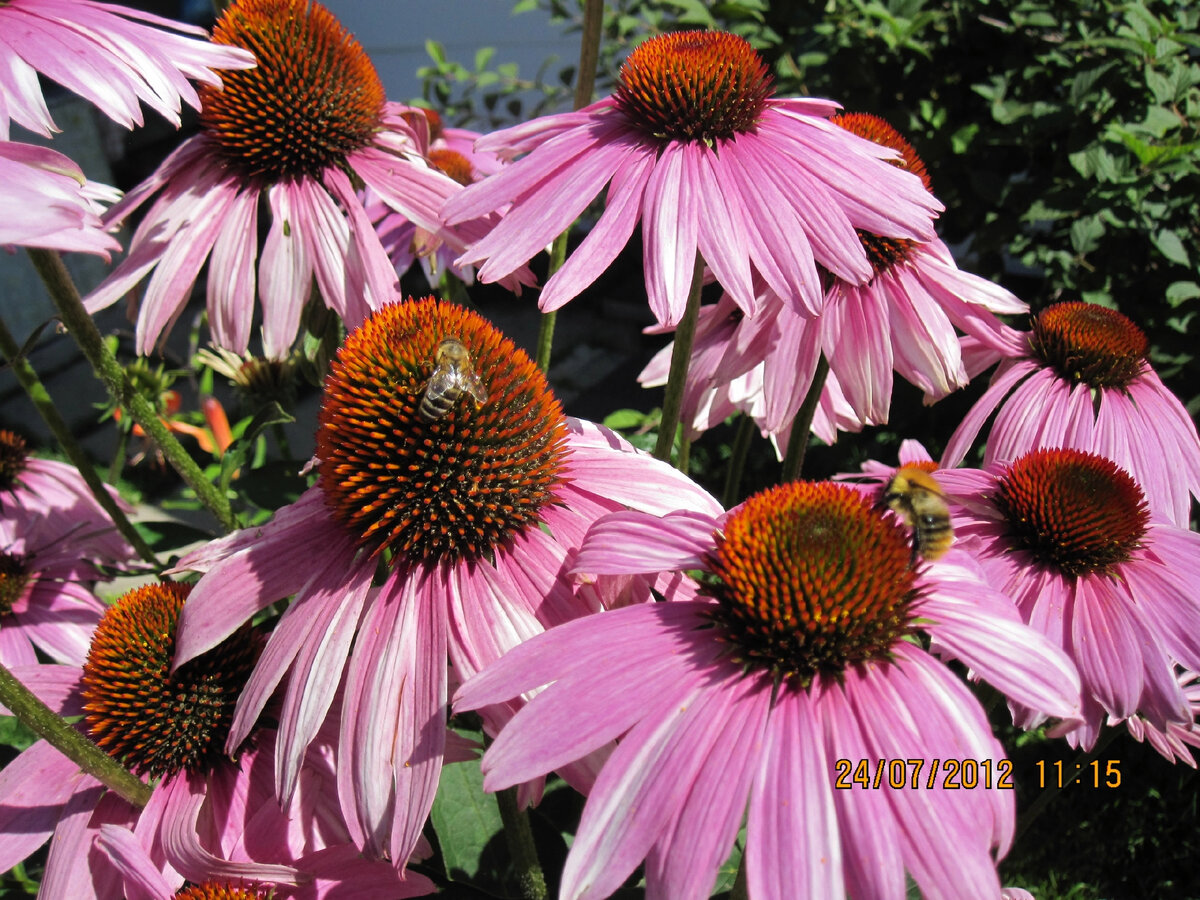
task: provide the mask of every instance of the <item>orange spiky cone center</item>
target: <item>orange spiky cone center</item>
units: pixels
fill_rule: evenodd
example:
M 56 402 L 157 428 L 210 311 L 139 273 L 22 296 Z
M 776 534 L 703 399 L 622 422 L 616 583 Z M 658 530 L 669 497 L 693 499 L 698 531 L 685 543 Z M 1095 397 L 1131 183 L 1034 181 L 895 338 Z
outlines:
M 1029 551 L 1038 561 L 1055 567 L 1070 576 L 1109 573 L 1141 547 L 1150 515 L 1143 493 L 1132 477 L 1110 460 L 1084 451 L 1064 449 L 1036 450 L 1018 459 L 1001 476 L 994 501 L 1008 523 L 1009 532 L 1017 546 Z
M 226 757 L 225 746 L 236 700 L 248 679 L 261 647 L 257 635 L 250 627 L 243 627 L 220 645 L 171 672 L 179 614 L 191 588 L 183 583 L 156 583 L 129 591 L 108 608 L 97 625 L 83 670 L 82 686 L 86 731 L 99 746 L 136 773 L 154 776 L 170 775 L 181 771 L 206 772 Z
M 614 96 L 617 105 L 637 127 L 647 134 L 661 140 L 713 142 L 753 130 L 772 93 L 770 73 L 759 55 L 744 38 L 723 32 L 691 31 L 663 34 L 643 42 L 629 56 L 621 68 Z
M 1146 335 L 1129 318 L 1114 310 L 1084 302 L 1064 302 L 1045 308 L 1034 320 L 1030 342 L 1033 353 L 1066 380 L 1096 388 L 1125 388 L 1143 373 L 1149 345 Z
M 550 392 L 544 376 L 527 355 L 478 314 L 430 297 L 386 306 L 347 338 L 331 368 L 317 434 L 320 484 L 332 513 L 369 553 L 385 553 L 393 559 L 454 560 L 484 556 L 515 533 L 537 526 L 541 508 L 556 501 L 556 489 L 564 482 L 566 425 L 560 405 Z M 438 366 L 438 345 L 449 337 L 462 343 L 486 399 L 479 400 L 466 390 L 451 393 L 445 412 L 432 419 L 422 412 Z
M 322 5 L 308 0 L 238 0 L 222 14 L 214 29 L 213 42 L 250 49 L 258 60 L 256 68 L 222 72 L 222 87 L 201 86 L 201 123 L 213 140 L 224 162 L 244 176 L 274 182 L 287 178 L 314 177 L 330 166 L 343 165 L 346 155 L 369 144 L 380 126 L 385 96 L 381 80 L 359 44 Z
M 849 665 L 886 656 L 892 644 L 910 630 L 910 609 L 917 596 L 908 539 L 895 520 L 880 513 L 867 498 L 847 486 L 828 483 L 792 482 L 755 495 L 730 516 L 710 564 L 719 581 L 710 590 L 721 606 L 714 618 L 722 625 L 733 655 L 747 667 L 769 670 L 777 679 L 791 679 L 804 686 L 818 673 L 835 675 Z

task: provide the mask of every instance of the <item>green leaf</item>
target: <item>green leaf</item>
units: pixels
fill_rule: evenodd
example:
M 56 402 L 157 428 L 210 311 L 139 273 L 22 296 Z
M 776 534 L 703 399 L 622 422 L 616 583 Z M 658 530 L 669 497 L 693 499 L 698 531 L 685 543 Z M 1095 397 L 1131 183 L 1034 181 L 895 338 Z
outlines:
M 1169 285 L 1165 292 L 1166 299 L 1173 307 L 1177 307 L 1189 300 L 1200 298 L 1200 284 L 1190 281 L 1176 281 Z
M 38 736 L 14 716 L 1 716 L 0 721 L 0 744 L 12 747 L 19 751 L 25 750 L 37 740 Z
M 1153 243 L 1163 256 L 1172 262 L 1182 265 L 1189 265 L 1189 256 L 1184 244 L 1177 233 L 1168 229 L 1162 229 L 1152 239 Z
M 425 44 L 426 51 L 430 58 L 440 65 L 445 64 L 446 60 L 445 50 L 442 44 L 431 39 L 426 39 Z
M 643 425 L 647 419 L 646 414 L 636 409 L 622 408 L 614 411 L 606 416 L 602 422 L 605 426 L 615 430 L 622 431 L 637 429 Z
M 430 819 L 438 838 L 447 877 L 454 881 L 463 881 L 496 896 L 507 897 L 516 895 L 508 890 L 504 877 L 508 861 L 496 796 L 483 792 L 481 775 L 478 760 L 447 765 L 443 768 Z
M 1105 227 L 1097 216 L 1086 216 L 1075 220 L 1072 224 L 1070 230 L 1070 239 L 1072 248 L 1076 254 L 1082 256 L 1096 249 L 1100 238 L 1105 232 Z

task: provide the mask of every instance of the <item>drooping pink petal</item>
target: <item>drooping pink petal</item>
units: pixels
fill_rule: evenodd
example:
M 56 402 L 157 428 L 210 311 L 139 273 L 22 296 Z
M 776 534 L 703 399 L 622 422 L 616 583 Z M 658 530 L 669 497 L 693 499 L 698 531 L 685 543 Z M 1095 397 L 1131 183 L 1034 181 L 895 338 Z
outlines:
M 610 182 L 604 211 L 580 244 L 570 255 L 559 270 L 548 279 L 539 298 L 539 310 L 550 311 L 558 309 L 576 296 L 604 272 L 628 242 L 641 218 L 641 201 L 654 167 L 655 155 L 648 147 L 631 151 L 620 164 Z
M 712 716 L 723 725 L 705 737 L 710 743 L 697 742 L 692 748 L 704 760 L 674 816 L 647 857 L 646 874 L 648 896 L 709 897 L 718 868 L 728 856 L 742 822 L 755 773 L 761 771 L 771 699 L 764 683 L 750 677 L 718 688 L 720 706 Z
M 697 205 L 692 185 L 696 179 L 695 167 L 684 146 L 669 142 L 660 153 L 645 187 L 641 212 L 643 227 L 643 267 L 648 298 L 651 310 L 660 324 L 673 326 L 682 317 L 687 301 L 695 262 L 697 243 Z
M 697 680 L 688 680 L 670 695 L 653 700 L 647 714 L 622 740 L 607 761 L 586 803 L 574 843 L 563 871 L 560 895 L 567 900 L 600 900 L 617 889 L 645 857 L 671 819 L 678 793 L 694 782 L 712 735 L 711 726 L 724 698 L 714 691 L 706 691 Z
M 827 757 L 815 710 L 806 693 L 787 691 L 780 695 L 766 730 L 766 744 L 753 787 L 748 818 L 745 857 L 748 890 L 752 897 L 843 897 L 845 893 L 842 852 L 830 775 L 834 765 Z
M 207 282 L 207 305 L 210 327 L 217 345 L 244 354 L 249 344 L 255 295 L 255 275 L 257 256 L 259 195 L 257 191 L 244 191 L 233 194 L 226 225 L 218 234 L 213 245 Z
M 313 575 L 307 564 L 314 558 L 333 557 L 333 566 L 346 571 L 354 557 L 354 548 L 345 533 L 319 514 L 322 508 L 319 491 L 312 489 L 307 493 L 315 502 L 305 503 L 302 516 L 280 515 L 275 522 L 237 538 L 246 543 L 230 556 L 207 569 L 213 576 L 198 583 L 181 610 L 177 632 L 175 667 L 216 646 L 260 610 L 299 591 Z M 239 584 L 239 591 L 229 591 L 227 584 Z
M 315 590 L 303 593 L 284 614 L 272 635 L 286 648 L 295 645 L 295 639 L 287 641 L 284 620 L 290 617 L 304 618 L 306 633 L 299 641 L 299 650 L 288 660 L 289 677 L 281 709 L 277 740 L 276 778 L 280 799 L 286 802 L 293 796 L 304 752 L 319 730 L 333 701 L 367 597 L 373 573 L 372 565 L 364 563 L 343 574 L 339 571 L 328 572 L 320 582 L 313 580 Z M 240 721 L 249 721 L 252 705 L 239 699 L 237 710 Z M 262 679 L 263 688 L 258 696 L 265 699 L 270 677 Z M 242 694 L 253 696 L 249 682 Z M 257 666 L 255 672 L 268 670 L 266 666 Z

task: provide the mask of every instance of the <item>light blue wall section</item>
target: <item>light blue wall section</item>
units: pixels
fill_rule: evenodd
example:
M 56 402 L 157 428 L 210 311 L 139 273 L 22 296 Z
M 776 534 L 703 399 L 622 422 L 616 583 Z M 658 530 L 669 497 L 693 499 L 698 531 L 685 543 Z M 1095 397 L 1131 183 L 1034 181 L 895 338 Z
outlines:
M 405 102 L 421 97 L 421 88 L 416 69 L 431 62 L 424 45 L 427 38 L 442 43 L 449 59 L 472 69 L 476 50 L 487 45 L 497 49 L 493 62 L 517 62 L 521 77 L 532 78 L 548 55 L 557 54 L 564 66 L 578 59 L 578 34 L 565 34 L 562 26 L 553 24 L 541 9 L 513 15 L 512 4 L 506 0 L 449 0 L 440 3 L 423 0 L 323 0 L 326 6 L 353 32 L 375 64 L 390 100 Z

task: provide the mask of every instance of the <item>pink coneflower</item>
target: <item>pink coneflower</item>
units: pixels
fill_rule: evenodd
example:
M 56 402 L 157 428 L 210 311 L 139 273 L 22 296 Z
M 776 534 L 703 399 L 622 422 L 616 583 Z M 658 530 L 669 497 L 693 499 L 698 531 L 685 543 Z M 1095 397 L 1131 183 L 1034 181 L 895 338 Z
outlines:
M 1152 515 L 1139 484 L 1112 460 L 1074 449 L 1034 450 L 1009 464 L 994 464 L 983 470 L 941 470 L 937 477 L 948 493 L 963 505 L 953 511 L 958 542 L 968 545 L 992 586 L 1013 598 L 1025 621 L 1065 650 L 1078 666 L 1083 686 L 1085 722 L 1069 735 L 1071 742 L 1091 749 L 1105 720 L 1113 724 L 1139 714 L 1158 730 L 1192 723 L 1192 711 L 1174 673 L 1176 664 L 1195 671 L 1200 667 L 1200 536 Z
M 221 80 L 214 70 L 253 67 L 254 57 L 244 50 L 210 43 L 203 29 L 130 8 L 84 0 L 8 0 L 0 5 L 0 139 L 8 140 L 10 118 L 29 130 L 48 137 L 58 129 L 50 117 L 37 77 L 40 72 L 96 105 L 104 113 L 127 129 L 144 122 L 139 100 L 179 127 L 181 102 L 199 108 L 198 95 L 187 79 L 218 86 Z
M 74 534 L 76 542 L 85 537 L 89 555 L 98 561 L 117 562 L 129 558 L 131 549 L 115 530 L 112 521 L 91 493 L 79 471 L 74 467 L 58 461 L 42 459 L 32 456 L 25 440 L 12 431 L 0 429 L 0 519 L 11 521 L 19 531 L 31 528 L 48 519 L 58 519 L 61 535 Z M 134 510 L 110 487 L 106 487 L 114 502 L 127 514 Z
M 756 313 L 743 318 L 728 295 L 707 311 L 711 327 L 697 335 L 688 380 L 692 394 L 723 395 L 731 382 L 761 368 L 762 399 L 757 419 L 763 432 L 785 442 L 794 419 L 813 382 L 820 354 L 829 362 L 829 385 L 822 399 L 823 424 L 849 430 L 889 422 L 894 371 L 924 391 L 930 404 L 966 384 L 970 378 L 961 353 L 959 331 L 995 350 L 1008 350 L 1017 345 L 1017 333 L 1003 324 L 997 315 L 1027 313 L 1027 306 L 1007 290 L 958 268 L 946 246 L 938 239 L 923 242 L 878 235 L 860 227 L 858 235 L 873 272 L 867 281 L 830 277 L 822 314 L 816 318 L 796 312 L 794 306 L 765 287 L 758 293 Z M 830 120 L 846 130 L 899 153 L 896 165 L 918 176 L 927 190 L 931 190 L 926 167 L 911 145 L 885 121 L 867 114 L 844 114 Z M 641 378 L 648 386 L 663 380 L 668 347 Z
M 0 248 L 11 245 L 27 246 L 71 252 L 94 253 L 108 259 L 110 251 L 119 250 L 121 246 L 102 224 L 103 204 L 119 200 L 120 192 L 110 187 L 87 180 L 78 166 L 66 156 L 47 148 L 2 140 L 0 144 Z M 0 20 L 5 8 L 0 5 Z
M 948 444 L 941 463 L 948 468 L 959 464 L 988 419 L 995 413 L 984 449 L 984 465 L 1012 460 L 1035 448 L 1067 447 L 1098 453 L 1132 474 L 1153 510 L 1183 528 L 1189 524 L 1192 497 L 1200 497 L 1200 443 L 1195 424 L 1179 400 L 1165 387 L 1146 359 L 1148 339 L 1136 325 L 1118 311 L 1082 302 L 1067 302 L 1048 307 L 1036 316 L 1022 343 L 1006 354 L 992 378 L 991 386 L 962 421 Z M 1001 357 L 993 351 L 990 362 Z
M 181 566 L 205 572 L 182 614 L 178 660 L 202 653 L 262 608 L 293 594 L 239 703 L 229 746 L 241 741 L 273 692 L 286 678 L 278 747 L 280 796 L 292 795 L 299 759 L 338 691 L 344 692 L 338 770 L 343 807 L 357 842 L 371 855 L 406 860 L 430 810 L 442 766 L 447 700 L 447 654 L 459 678 L 468 677 L 528 636 L 600 607 L 598 595 L 576 590 L 563 571 L 567 554 L 596 516 L 629 506 L 659 511 L 690 505 L 715 510 L 719 506 L 679 473 L 633 449 L 610 431 L 564 417 L 542 374 L 522 351 L 478 315 L 431 298 L 386 306 L 346 339 L 327 379 L 317 436 L 318 483 L 265 527 L 236 533 L 182 560 Z M 465 346 L 483 401 L 460 385 L 446 406 L 426 407 L 439 345 L 449 337 Z M 377 591 L 370 588 L 380 566 L 386 573 Z
M 774 295 L 759 295 L 767 301 L 757 315 L 745 317 L 726 293 L 717 303 L 700 308 L 682 406 L 682 420 L 688 439 L 693 439 L 738 412 L 748 415 L 773 442 L 782 458 L 788 444 L 790 423 L 804 390 L 812 383 L 821 353 L 821 319 L 809 320 L 814 326 L 796 330 L 794 344 L 785 355 L 777 351 L 781 342 L 776 323 L 784 317 L 802 319 L 784 311 Z M 838 431 L 859 431 L 865 423 L 848 402 L 834 372 L 828 372 L 815 412 L 810 431 L 828 444 L 836 442 Z M 674 343 L 659 351 L 637 378 L 646 388 L 667 384 Z M 776 401 L 775 428 L 769 427 L 767 397 Z M 780 417 L 778 403 L 794 399 L 796 403 Z M 773 381 L 767 386 L 768 360 L 776 361 L 769 371 Z
M 145 809 L 138 810 L 108 791 L 44 741 L 31 746 L 0 774 L 0 863 L 14 864 L 54 834 L 41 892 L 46 896 L 107 898 L 144 895 L 122 891 L 121 877 L 140 883 L 127 858 L 131 840 L 158 863 L 162 882 L 235 883 L 252 890 L 271 888 L 281 897 L 321 897 L 341 889 L 375 890 L 370 896 L 416 896 L 433 890 L 427 879 L 389 865 L 361 861 L 340 816 L 330 732 L 306 751 L 295 798 L 287 805 L 275 799 L 274 734 L 269 731 L 255 733 L 231 759 L 224 749 L 234 704 L 262 644 L 249 627 L 241 628 L 216 650 L 170 672 L 177 618 L 190 587 L 177 584 L 152 584 L 127 593 L 105 612 L 83 667 L 29 666 L 14 673 L 61 715 L 82 716 L 81 728 L 99 745 L 135 773 L 157 780 Z
M 651 38 L 634 50 L 623 65 L 615 94 L 576 112 L 549 116 L 489 135 L 477 142 L 477 149 L 528 155 L 452 199 L 444 208 L 448 222 L 462 221 L 513 204 L 501 222 L 459 261 L 480 264 L 480 280 L 495 281 L 529 260 L 569 226 L 608 185 L 606 209 L 583 242 L 545 286 L 539 301 L 543 310 L 555 310 L 573 298 L 611 264 L 641 222 L 646 286 L 651 309 L 660 324 L 676 324 L 684 309 L 697 252 L 744 312 L 755 310 L 752 273 L 758 273 L 773 290 L 805 314 L 821 312 L 824 301 L 817 265 L 851 282 L 870 279 L 872 270 L 854 229 L 900 238 L 932 240 L 932 218 L 942 207 L 913 176 L 885 163 L 893 154 L 828 122 L 837 105 L 828 100 L 774 98 L 766 65 L 745 39 L 721 32 L 677 32 Z
M 60 716 L 83 716 L 79 727 L 111 755 L 140 777 L 174 776 L 186 769 L 200 770 L 224 764 L 223 741 L 235 698 L 255 657 L 259 644 L 248 627 L 215 652 L 168 676 L 175 620 L 189 588 L 178 584 L 155 584 L 128 592 L 107 609 L 96 628 L 83 666 L 29 665 L 12 672 Z M 45 897 L 119 897 L 114 871 L 88 852 L 101 823 L 134 824 L 139 812 L 127 801 L 110 791 L 43 740 L 22 752 L 0 775 L 0 863 L 6 870 L 54 835 L 41 888 Z
M 92 591 L 96 583 L 112 578 L 111 567 L 129 562 L 135 555 L 86 488 L 77 470 L 65 464 L 28 457 L 23 440 L 11 432 L 0 430 L 0 662 L 9 667 L 36 663 L 35 647 L 57 662 L 81 665 L 104 606 Z M 118 499 L 117 503 L 129 512 L 129 507 Z
M 592 527 L 579 553 L 578 571 L 618 573 L 702 569 L 710 598 L 643 604 L 587 617 L 530 639 L 458 691 L 455 709 L 473 709 L 548 685 L 502 731 L 484 758 L 485 788 L 493 790 L 530 778 L 620 737 L 591 792 L 562 877 L 561 899 L 608 897 L 644 858 L 647 898 L 707 897 L 749 805 L 743 865 L 751 900 L 904 896 L 906 869 L 927 896 L 1000 898 L 993 854 L 1004 855 L 1013 835 L 1013 796 L 993 778 L 971 790 L 945 790 L 929 768 L 953 758 L 994 774 L 1007 766 L 980 705 L 963 683 L 914 639 L 920 630 L 1006 693 L 1058 717 L 1078 713 L 1078 683 L 1067 659 L 1045 639 L 1020 624 L 1009 601 L 981 583 L 955 549 L 935 563 L 913 567 L 907 531 L 869 499 L 843 484 L 794 482 L 758 494 L 723 519 L 691 511 L 657 518 L 629 511 L 608 516 Z
M 102 572 L 93 546 L 89 546 L 90 535 L 63 516 L 53 516 L 26 527 L 16 527 L 11 520 L 0 518 L 0 662 L 9 667 L 37 663 L 36 647 L 57 662 L 81 664 L 86 654 L 93 631 L 106 606 L 92 593 L 96 583 L 111 578 Z M 133 553 L 127 547 L 123 560 Z M 106 531 L 114 532 L 110 522 Z
M 297 333 L 301 312 L 315 285 L 322 300 L 353 328 L 391 296 L 397 277 L 355 191 L 363 184 L 413 223 L 462 247 L 462 240 L 441 226 L 440 205 L 461 186 L 420 159 L 404 106 L 385 102 L 382 84 L 361 47 L 323 6 L 303 0 L 240 0 L 224 12 L 214 31 L 214 42 L 252 49 L 259 62 L 255 69 L 225 74 L 223 88 L 202 88 L 201 133 L 182 144 L 151 177 L 110 210 L 105 222 L 121 222 L 156 193 L 158 197 L 136 231 L 127 257 L 84 303 L 93 312 L 117 301 L 154 270 L 141 301 L 137 330 L 137 352 L 148 354 L 181 311 L 206 260 L 209 323 L 216 345 L 241 353 L 248 347 L 256 293 L 263 305 L 262 341 L 267 357 L 283 359 Z M 258 255 L 259 204 L 269 209 L 270 223 L 260 259 Z
M 415 261 L 419 261 L 430 286 L 437 288 L 443 272 L 450 271 L 466 285 L 474 282 L 474 267 L 455 265 L 455 258 L 460 254 L 455 245 L 448 245 L 389 207 L 371 192 L 367 192 L 366 209 L 398 273 L 405 273 Z M 464 187 L 498 170 L 504 163 L 497 155 L 474 150 L 474 142 L 481 134 L 465 129 L 448 129 L 443 127 L 441 117 L 432 109 L 415 108 L 406 116 L 413 128 L 421 155 L 434 167 Z

